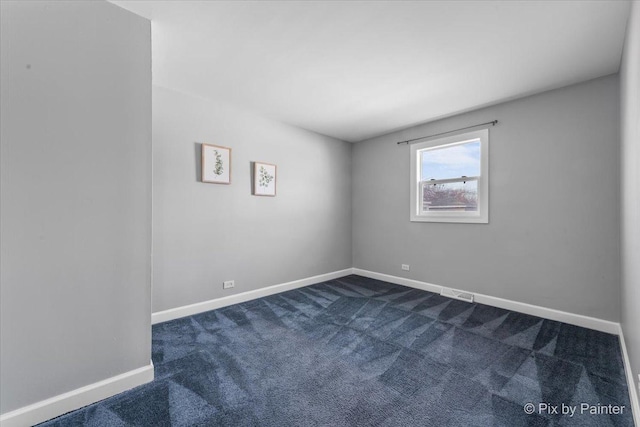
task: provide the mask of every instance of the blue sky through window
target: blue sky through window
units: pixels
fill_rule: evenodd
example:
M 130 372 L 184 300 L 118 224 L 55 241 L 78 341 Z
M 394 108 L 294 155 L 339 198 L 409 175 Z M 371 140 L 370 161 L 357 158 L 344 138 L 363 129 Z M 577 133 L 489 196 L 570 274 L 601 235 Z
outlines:
M 467 143 L 437 149 L 425 150 L 421 151 L 421 180 L 458 178 L 462 176 L 480 176 L 480 140 L 475 140 Z

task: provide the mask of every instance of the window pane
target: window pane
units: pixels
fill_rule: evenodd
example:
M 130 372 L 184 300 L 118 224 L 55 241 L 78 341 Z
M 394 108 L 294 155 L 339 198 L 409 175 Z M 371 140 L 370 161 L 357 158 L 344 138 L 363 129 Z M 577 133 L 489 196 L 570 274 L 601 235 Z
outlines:
M 421 180 L 458 178 L 462 176 L 480 176 L 480 140 L 475 140 L 467 143 L 446 147 L 422 150 L 420 154 L 421 168 Z
M 465 183 L 461 182 L 445 183 L 432 185 L 428 184 L 424 186 L 423 193 L 423 211 L 435 212 L 440 211 L 444 212 L 465 211 L 478 211 L 478 182 L 474 180 Z

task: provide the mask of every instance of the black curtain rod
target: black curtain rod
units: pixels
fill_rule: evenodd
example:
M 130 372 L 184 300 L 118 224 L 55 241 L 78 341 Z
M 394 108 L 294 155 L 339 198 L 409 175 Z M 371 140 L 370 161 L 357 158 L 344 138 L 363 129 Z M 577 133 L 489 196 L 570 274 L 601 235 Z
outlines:
M 477 127 L 486 125 L 490 125 L 495 126 L 498 122 L 498 120 L 495 120 L 488 122 L 474 125 L 461 128 L 449 131 L 431 135 L 425 136 L 404 141 L 397 142 L 398 145 L 403 144 L 409 144 L 412 142 L 424 139 L 442 135 L 448 134 L 450 133 Z

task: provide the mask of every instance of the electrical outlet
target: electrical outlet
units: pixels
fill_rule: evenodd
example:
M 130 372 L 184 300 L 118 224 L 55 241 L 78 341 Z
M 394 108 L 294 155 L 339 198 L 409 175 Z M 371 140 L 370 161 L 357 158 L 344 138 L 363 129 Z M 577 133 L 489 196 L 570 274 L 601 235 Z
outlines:
M 406 271 L 410 271 L 410 266 L 407 264 L 402 264 L 401 266 L 402 270 Z
M 223 284 L 223 289 L 228 289 L 233 288 L 235 287 L 235 283 L 234 280 L 230 280 L 228 281 L 224 281 Z

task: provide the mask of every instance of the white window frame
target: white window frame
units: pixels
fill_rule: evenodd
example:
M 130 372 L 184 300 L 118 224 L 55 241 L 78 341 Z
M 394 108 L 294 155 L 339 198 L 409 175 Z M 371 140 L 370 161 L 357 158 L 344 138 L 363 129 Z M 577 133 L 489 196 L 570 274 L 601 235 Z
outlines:
M 480 130 L 436 139 L 410 145 L 411 158 L 410 169 L 410 221 L 415 222 L 471 223 L 489 223 L 489 129 Z M 464 177 L 431 181 L 421 181 L 420 151 L 457 145 L 473 141 L 480 140 L 480 177 Z M 424 185 L 467 181 L 476 180 L 478 184 L 478 210 L 474 212 L 462 211 L 424 211 L 422 204 L 422 193 Z

